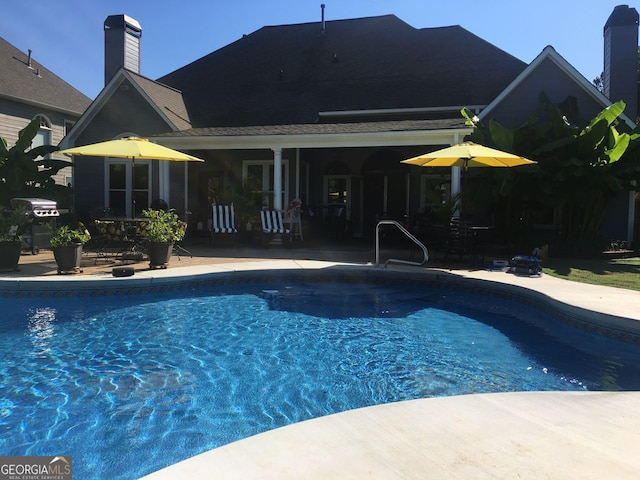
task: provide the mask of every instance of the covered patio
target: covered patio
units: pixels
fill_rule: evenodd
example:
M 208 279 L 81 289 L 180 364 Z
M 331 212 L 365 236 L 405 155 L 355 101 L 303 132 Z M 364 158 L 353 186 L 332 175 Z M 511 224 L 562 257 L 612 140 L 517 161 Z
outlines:
M 402 222 L 425 207 L 421 205 L 424 186 L 421 175 L 427 173 L 400 165 L 400 161 L 408 156 L 461 142 L 472 130 L 460 119 L 451 119 L 291 125 L 222 128 L 198 128 L 154 136 L 154 141 L 173 149 L 190 152 L 207 160 L 206 165 L 189 165 L 188 192 L 180 209 L 193 212 L 193 224 L 204 228 L 211 202 L 231 203 L 238 191 L 249 185 L 261 196 L 262 205 L 254 205 L 255 209 L 266 208 L 283 211 L 291 200 L 300 199 L 306 212 L 321 220 L 322 228 L 331 229 L 330 216 L 342 211 L 345 223 L 349 225 L 349 234 L 357 237 L 368 236 L 375 226 L 376 219 L 391 218 Z M 454 167 L 447 170 L 448 191 L 453 195 L 460 191 L 460 167 Z M 246 222 L 239 222 L 241 230 Z

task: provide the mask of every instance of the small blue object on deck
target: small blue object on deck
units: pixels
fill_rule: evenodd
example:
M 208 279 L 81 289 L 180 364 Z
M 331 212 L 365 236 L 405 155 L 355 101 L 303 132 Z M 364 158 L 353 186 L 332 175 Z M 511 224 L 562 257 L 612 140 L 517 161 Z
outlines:
M 512 273 L 534 275 L 541 275 L 542 271 L 542 267 L 539 260 L 537 256 L 520 255 L 516 255 L 511 259 L 509 268 L 509 272 Z

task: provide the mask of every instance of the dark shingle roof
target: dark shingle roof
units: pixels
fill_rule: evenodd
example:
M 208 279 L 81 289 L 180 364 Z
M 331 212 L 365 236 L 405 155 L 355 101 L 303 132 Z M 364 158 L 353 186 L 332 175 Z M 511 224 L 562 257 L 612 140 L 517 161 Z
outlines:
M 429 130 L 439 130 L 461 128 L 465 128 L 465 120 L 461 116 L 458 118 L 430 120 L 415 120 L 345 123 L 333 123 L 321 124 L 317 123 L 307 124 L 294 124 L 251 126 L 229 127 L 212 127 L 194 128 L 186 130 L 155 135 L 158 137 L 220 136 L 246 136 L 279 135 L 298 135 L 347 134 L 420 131 Z
M 91 99 L 83 94 L 32 58 L 30 69 L 28 65 L 28 54 L 23 53 L 1 37 L 0 39 L 0 95 L 36 103 L 50 108 L 78 114 L 82 114 L 91 103 Z
M 177 128 L 181 130 L 191 128 L 189 117 L 181 92 L 179 91 L 131 71 L 127 71 L 131 77 L 149 97 L 154 104 L 162 111 Z
M 416 29 L 392 15 L 376 17 L 326 22 L 326 35 L 320 35 L 320 23 L 313 23 L 264 27 L 237 41 L 159 79 L 163 83 L 182 90 L 194 127 L 234 126 L 313 123 L 318 120 L 318 112 L 326 111 L 479 105 L 488 105 L 527 65 L 459 26 L 422 29 Z

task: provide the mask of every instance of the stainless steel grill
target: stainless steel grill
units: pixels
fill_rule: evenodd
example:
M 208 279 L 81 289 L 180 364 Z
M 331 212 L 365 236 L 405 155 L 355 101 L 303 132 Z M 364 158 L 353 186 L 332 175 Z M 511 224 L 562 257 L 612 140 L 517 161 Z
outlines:
M 51 200 L 39 198 L 13 198 L 11 201 L 11 207 L 15 209 L 21 207 L 26 208 L 30 216 L 34 218 L 30 227 L 30 232 L 24 232 L 22 239 L 22 247 L 25 249 L 30 249 L 34 255 L 38 253 L 41 247 L 50 248 L 49 240 L 51 227 L 55 225 L 56 218 L 60 216 L 60 212 L 57 209 L 57 203 Z
M 43 218 L 58 217 L 60 214 L 57 208 L 57 203 L 51 200 L 39 198 L 15 198 L 11 199 L 11 208 L 25 207 L 30 215 L 36 218 Z

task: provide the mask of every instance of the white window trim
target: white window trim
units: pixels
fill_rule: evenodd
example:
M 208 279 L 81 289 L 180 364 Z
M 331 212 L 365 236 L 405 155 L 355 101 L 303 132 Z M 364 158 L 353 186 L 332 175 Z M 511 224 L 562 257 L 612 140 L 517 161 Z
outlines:
M 263 166 L 263 187 L 264 188 L 266 182 L 268 188 L 268 169 L 264 168 L 266 166 L 274 166 L 274 160 L 244 160 L 242 166 L 242 179 L 243 185 L 246 181 L 248 176 L 248 170 L 249 166 L 254 166 L 259 165 Z M 290 200 L 289 197 L 289 179 L 290 171 L 287 159 L 282 159 L 282 167 L 284 174 L 284 183 L 282 187 L 283 195 L 283 205 L 287 205 Z M 273 197 L 274 193 L 272 190 L 262 190 L 263 196 L 268 195 Z
M 131 210 L 132 205 L 133 185 L 133 178 L 132 174 L 133 168 L 133 163 L 131 160 L 119 158 L 106 157 L 104 164 L 104 206 L 110 206 L 110 166 L 116 164 L 124 164 L 126 169 L 125 194 L 126 216 L 130 216 L 134 213 Z M 147 204 L 151 204 L 153 178 L 152 180 L 153 170 L 151 167 L 151 161 L 147 160 L 137 160 L 135 165 L 145 165 L 148 167 Z
M 339 175 L 324 175 L 323 186 L 323 204 L 328 206 L 339 205 L 341 204 L 333 204 L 329 203 L 328 198 L 329 193 L 328 188 L 329 180 L 332 179 L 346 180 L 346 201 L 344 205 L 346 209 L 345 216 L 347 220 L 351 220 L 351 206 L 352 194 L 351 181 L 354 175 L 346 174 Z M 326 207 L 323 211 L 323 218 L 327 213 Z
M 44 114 L 37 114 L 32 118 L 34 119 L 38 118 L 40 121 L 40 125 L 36 135 L 38 135 L 41 131 L 46 132 L 43 137 L 43 141 L 41 145 L 46 145 L 52 145 L 52 141 L 53 133 L 52 123 L 48 116 Z M 39 157 L 33 160 L 47 159 L 50 158 L 50 154 L 48 154 L 43 157 Z M 35 147 L 32 142 L 31 148 L 34 148 L 40 145 L 35 145 Z

